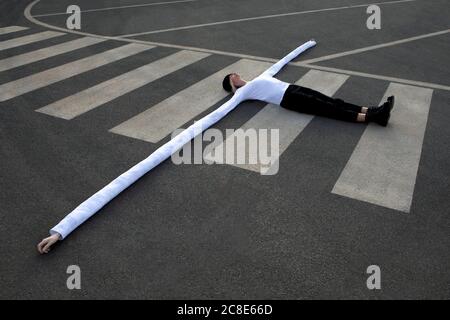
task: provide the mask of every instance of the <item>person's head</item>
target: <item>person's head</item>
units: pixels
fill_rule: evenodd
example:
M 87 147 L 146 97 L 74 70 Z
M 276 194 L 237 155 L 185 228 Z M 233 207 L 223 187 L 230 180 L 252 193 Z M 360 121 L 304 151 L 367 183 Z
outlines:
M 232 73 L 225 76 L 222 83 L 223 88 L 228 92 L 233 92 L 233 93 L 239 88 L 245 85 L 246 81 L 241 78 L 239 74 L 235 73 Z

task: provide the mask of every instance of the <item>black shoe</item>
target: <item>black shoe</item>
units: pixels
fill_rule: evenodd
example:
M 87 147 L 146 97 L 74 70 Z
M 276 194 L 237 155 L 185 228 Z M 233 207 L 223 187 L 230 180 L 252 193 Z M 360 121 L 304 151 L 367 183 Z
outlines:
M 382 126 L 386 127 L 389 121 L 391 113 L 391 109 L 389 108 L 387 108 L 381 112 L 380 113 L 378 116 L 378 118 L 375 122 Z
M 395 101 L 395 97 L 393 96 L 389 96 L 391 97 L 388 97 L 386 102 L 379 106 L 375 106 L 371 107 L 368 108 L 368 113 L 373 115 L 379 113 L 383 111 L 383 109 L 389 109 L 389 111 L 392 111 Z
M 382 126 L 387 126 L 389 119 L 390 119 L 391 105 L 388 100 L 388 102 L 386 102 L 382 105 L 376 108 L 370 109 L 366 117 L 367 117 L 368 122 L 374 122 Z

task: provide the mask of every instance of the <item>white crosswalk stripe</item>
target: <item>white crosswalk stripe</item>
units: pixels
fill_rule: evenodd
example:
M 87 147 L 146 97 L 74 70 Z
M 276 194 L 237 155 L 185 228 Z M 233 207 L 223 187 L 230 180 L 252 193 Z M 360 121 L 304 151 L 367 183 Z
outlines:
M 118 97 L 147 84 L 168 74 L 176 71 L 202 59 L 210 55 L 203 53 L 183 50 L 152 63 L 148 64 L 82 91 L 53 103 L 37 110 L 39 112 L 68 120 L 80 115 Z
M 221 83 L 225 75 L 238 70 L 244 79 L 252 79 L 261 73 L 271 65 L 265 62 L 259 62 L 242 59 L 174 95 L 136 116 L 110 130 L 111 132 L 155 143 L 159 141 L 219 101 L 228 95 L 222 88 Z
M 313 116 L 284 109 L 276 105 L 268 104 L 259 112 L 240 128 L 245 131 L 249 129 L 279 129 L 279 155 L 281 155 L 310 122 Z M 295 83 L 297 84 L 317 90 L 327 95 L 332 96 L 344 83 L 347 80 L 348 76 L 340 74 L 312 70 Z M 270 168 L 263 168 L 261 163 L 258 158 L 259 148 L 250 148 L 245 144 L 238 144 L 237 148 L 244 148 L 244 150 L 237 150 L 225 148 L 234 140 L 237 141 L 239 133 L 235 133 L 225 139 L 224 143 L 220 144 L 216 147 L 225 150 L 222 160 L 212 156 L 212 152 L 206 155 L 206 160 L 214 161 L 221 163 L 228 163 L 227 159 L 233 159 L 234 155 L 228 152 L 238 153 L 241 152 L 247 157 L 244 159 L 258 159 L 257 163 L 253 163 L 239 164 L 235 162 L 232 165 L 248 170 L 260 172 L 264 169 L 265 174 L 271 174 Z M 276 157 L 274 167 L 275 169 L 278 165 Z
M 82 73 L 130 56 L 154 47 L 152 46 L 137 44 L 129 44 L 116 48 L 72 62 L 50 69 L 10 82 L 0 85 L 0 101 L 5 101 L 23 94 L 49 85 Z
M 29 28 L 18 26 L 7 26 L 9 27 L 4 27 L 0 28 L 0 35 L 7 34 L 24 30 L 26 30 Z
M 411 205 L 424 136 L 433 90 L 399 84 L 391 83 L 386 92 L 383 101 L 390 95 L 395 95 L 396 101 L 388 127 L 384 128 L 373 124 L 369 124 L 334 187 L 332 191 L 333 193 L 409 213 Z
M 45 31 L 43 32 L 37 33 L 7 40 L 0 42 L 0 51 L 17 47 L 36 42 L 53 38 L 65 35 L 65 33 L 50 31 Z
M 58 55 L 89 46 L 105 41 L 104 39 L 98 38 L 89 37 L 85 37 L 52 46 L 37 50 L 25 53 L 0 60 L 0 72 L 12 69 L 21 66 L 52 57 Z

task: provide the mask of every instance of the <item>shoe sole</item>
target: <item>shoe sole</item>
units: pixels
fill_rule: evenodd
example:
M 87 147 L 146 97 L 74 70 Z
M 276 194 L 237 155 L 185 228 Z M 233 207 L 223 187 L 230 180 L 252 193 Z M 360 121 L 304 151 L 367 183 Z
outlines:
M 392 110 L 394 106 L 395 100 L 395 96 L 391 96 L 387 98 L 387 100 L 389 104 L 390 111 L 392 111 Z
M 388 115 L 385 120 L 386 121 L 384 121 L 380 124 L 384 127 L 386 127 L 390 119 L 391 113 L 390 115 L 390 111 Z

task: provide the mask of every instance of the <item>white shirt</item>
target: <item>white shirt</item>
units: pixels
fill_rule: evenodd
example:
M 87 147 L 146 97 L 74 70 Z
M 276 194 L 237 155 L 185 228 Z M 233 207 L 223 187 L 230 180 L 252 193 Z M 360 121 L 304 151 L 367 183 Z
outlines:
M 242 87 L 237 89 L 233 97 L 218 108 L 195 123 L 183 131 L 174 138 L 160 147 L 148 157 L 140 162 L 112 181 L 107 185 L 82 203 L 71 212 L 53 228 L 50 230 L 50 234 L 60 233 L 62 240 L 85 221 L 98 211 L 120 193 L 153 168 L 168 158 L 192 139 L 205 130 L 217 122 L 230 112 L 241 102 L 245 100 L 254 99 L 261 100 L 269 103 L 280 104 L 283 96 L 289 84 L 273 78 L 273 77 L 281 68 L 298 55 L 309 48 L 315 45 L 315 41 L 311 40 L 300 46 L 272 66 L 262 74 Z
M 242 87 L 237 90 L 242 89 L 243 93 L 245 96 L 244 100 L 259 100 L 278 105 L 281 103 L 283 97 L 285 92 L 289 85 L 289 83 L 284 82 L 270 76 L 262 74 L 253 80 L 247 83 Z

